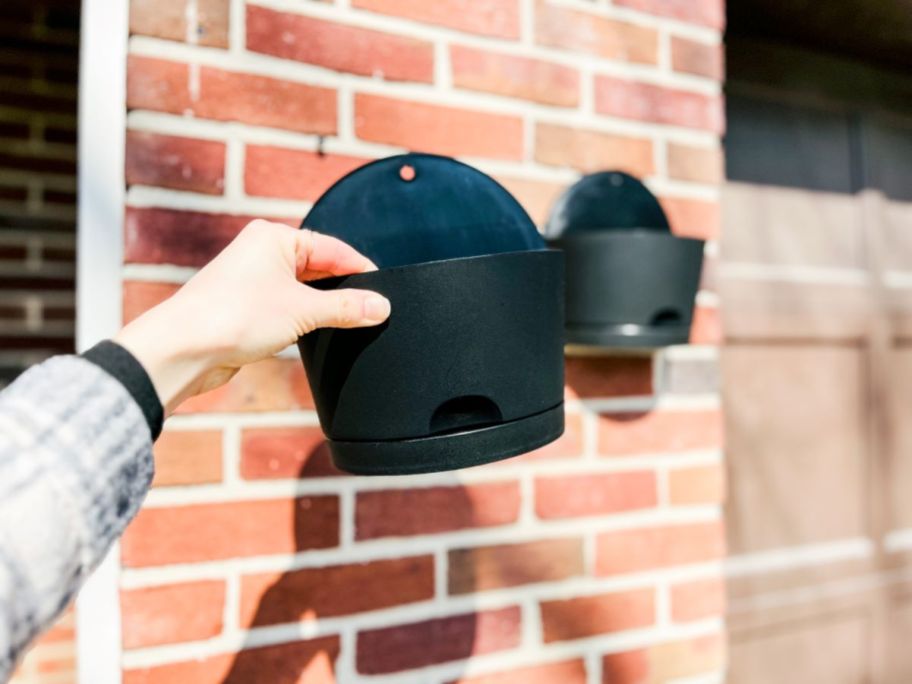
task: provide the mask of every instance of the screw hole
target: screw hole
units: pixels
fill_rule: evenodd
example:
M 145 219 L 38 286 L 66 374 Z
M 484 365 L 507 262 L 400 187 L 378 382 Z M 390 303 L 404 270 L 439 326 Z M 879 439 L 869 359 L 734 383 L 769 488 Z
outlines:
M 416 172 L 414 167 L 410 165 L 404 165 L 399 169 L 399 174 L 401 179 L 406 182 L 410 182 L 416 178 Z

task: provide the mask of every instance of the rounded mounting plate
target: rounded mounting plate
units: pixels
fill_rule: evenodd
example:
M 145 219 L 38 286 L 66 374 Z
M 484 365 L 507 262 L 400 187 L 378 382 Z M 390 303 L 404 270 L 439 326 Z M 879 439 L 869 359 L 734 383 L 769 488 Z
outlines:
M 658 200 L 643 183 L 631 175 L 618 171 L 604 171 L 585 176 L 563 193 L 554 206 L 545 227 L 545 235 L 548 240 L 555 240 L 571 234 L 600 231 L 643 230 L 670 232 L 670 225 Z
M 467 165 L 450 158 L 426 154 L 404 154 L 375 161 L 353 171 L 338 181 L 318 200 L 301 225 L 334 236 L 352 245 L 372 260 L 380 268 L 508 252 L 544 249 L 544 241 L 526 212 L 508 191 L 490 177 Z

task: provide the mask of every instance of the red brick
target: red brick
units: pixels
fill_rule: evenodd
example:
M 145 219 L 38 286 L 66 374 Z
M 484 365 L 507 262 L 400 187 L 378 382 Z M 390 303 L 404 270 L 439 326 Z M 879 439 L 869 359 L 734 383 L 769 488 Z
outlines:
M 543 582 L 557 581 L 584 574 L 582 539 L 554 539 L 540 541 L 494 546 L 467 548 L 450 550 L 448 556 L 449 565 L 448 582 L 449 594 L 465 594 L 493 589 Z
M 134 34 L 147 35 L 177 41 L 186 41 L 188 32 L 194 35 L 195 42 L 203 46 L 227 47 L 230 9 L 230 0 L 196 0 L 195 22 L 193 27 L 188 27 L 187 17 L 189 0 L 133 0 L 130 5 L 130 32 Z
M 76 651 L 73 608 L 71 607 L 51 628 L 40 636 L 25 652 L 13 674 L 10 684 L 42 684 L 54 682 L 65 684 L 76 683 L 75 660 Z
M 123 286 L 123 303 L 122 312 L 124 324 L 128 323 L 146 311 L 157 305 L 175 293 L 179 288 L 178 284 L 140 281 L 124 281 Z
M 187 0 L 133 0 L 130 5 L 130 14 L 129 21 L 131 34 L 148 35 L 166 39 L 184 41 L 187 35 Z
M 315 408 L 301 361 L 296 360 L 272 358 L 245 366 L 224 386 L 185 401 L 178 409 L 178 413 L 269 411 L 284 411 Z
M 5 121 L 0 123 L 0 135 L 6 139 L 16 139 L 22 141 L 28 140 L 31 136 L 30 127 L 27 122 L 15 122 Z M 23 65 L 24 67 L 22 74 L 24 76 L 30 72 L 29 67 Z M 71 136 L 67 142 L 71 142 L 75 141 L 75 136 L 68 132 L 67 135 Z M 49 131 L 45 131 L 46 136 Z M 4 188 L 4 190 L 9 190 L 9 188 Z
M 293 570 L 282 574 L 271 573 L 243 577 L 241 581 L 240 613 L 243 626 L 258 626 L 297 622 L 303 619 L 332 617 L 382 609 L 432 599 L 434 595 L 434 560 L 431 555 L 411 558 L 381 560 L 365 563 Z
M 256 682 L 268 682 L 272 684 L 328 684 L 336 681 L 334 671 L 340 648 L 338 637 L 332 636 L 306 641 L 301 641 L 245 650 L 240 652 L 140 669 L 127 670 L 124 674 L 124 684 L 242 684 Z
M 77 196 L 75 192 L 63 190 L 54 190 L 46 187 L 43 191 L 43 201 L 50 204 L 65 205 L 75 207 L 77 203 Z M 14 197 L 18 195 L 19 189 L 15 187 L 12 191 Z
M 434 2 L 416 2 L 412 0 L 351 0 L 354 7 L 442 26 L 460 31 L 504 38 L 519 38 L 519 0 L 434 0 Z
M 450 57 L 454 85 L 458 87 L 559 106 L 574 107 L 579 103 L 580 75 L 576 69 L 540 60 L 461 46 L 450 46 Z
M 660 202 L 668 217 L 674 233 L 679 236 L 707 240 L 715 239 L 719 237 L 721 222 L 720 208 L 717 202 L 675 197 L 660 197 Z
M 313 496 L 301 498 L 190 505 L 168 508 L 146 508 L 140 511 L 124 536 L 121 547 L 123 564 L 130 567 L 186 563 L 270 554 L 288 554 L 310 549 L 335 547 L 339 540 L 339 502 L 336 496 Z
M 724 128 L 724 119 L 721 97 L 708 95 L 604 76 L 597 76 L 595 80 L 595 107 L 598 114 L 641 121 L 708 130 L 720 134 Z
M 462 529 L 506 525 L 518 520 L 520 499 L 519 484 L 514 482 L 461 486 L 399 489 L 359 492 L 356 501 L 356 539 L 361 540 L 392 536 L 406 536 L 437 533 Z
M 659 644 L 638 650 L 603 656 L 603 684 L 649 684 L 694 676 L 720 670 L 725 666 L 725 644 L 722 636 L 712 635 L 689 640 Z
M 596 571 L 598 575 L 613 575 L 717 560 L 724 555 L 725 542 L 721 523 L 711 522 L 619 531 L 602 534 L 597 540 L 597 552 Z
M 412 150 L 444 154 L 518 160 L 523 156 L 523 121 L 517 117 L 400 100 L 358 93 L 355 99 L 355 128 L 357 137 L 363 140 L 404 147 Z
M 650 677 L 650 669 L 649 652 L 645 649 L 630 651 L 604 656 L 602 665 L 603 673 L 602 684 L 652 684 L 655 680 Z
M 223 581 L 201 581 L 137 589 L 121 592 L 122 635 L 124 649 L 129 649 L 205 639 L 218 635 L 222 632 L 225 594 L 225 585 Z
M 721 577 L 675 585 L 671 589 L 671 607 L 672 619 L 676 622 L 684 622 L 719 616 L 725 614 L 725 582 Z
M 538 516 L 544 519 L 599 515 L 653 507 L 657 505 L 656 474 L 650 471 L 636 471 L 605 474 L 593 474 L 537 478 L 535 482 L 535 508 Z
M 154 445 L 155 471 L 153 486 L 169 486 L 198 484 L 219 482 L 222 478 L 222 433 L 218 430 L 178 431 L 166 429 Z
M 720 81 L 724 78 L 724 50 L 722 44 L 707 44 L 689 40 L 674 35 L 671 40 L 672 64 L 675 71 L 697 75 Z
M 200 117 L 226 121 L 235 120 L 252 124 L 312 133 L 331 134 L 336 133 L 336 94 L 333 90 L 282 80 L 258 76 L 228 72 L 203 66 L 200 71 L 200 99 L 194 105 L 194 112 Z
M 248 480 L 271 479 L 282 479 L 339 476 L 344 474 L 333 466 L 324 435 L 319 427 L 266 428 L 247 429 L 242 432 L 241 443 L 241 476 Z
M 476 677 L 462 677 L 449 684 L 554 684 L 558 682 L 562 684 L 586 684 L 587 676 L 584 662 L 580 660 L 575 660 L 564 662 L 530 666 Z
M 196 0 L 197 5 L 196 9 L 197 17 L 196 35 L 198 44 L 207 46 L 222 47 L 227 47 L 230 21 L 230 0 Z
M 637 63 L 656 64 L 658 60 L 658 32 L 654 29 L 611 19 L 583 10 L 553 4 L 547 0 L 537 0 L 535 7 L 535 41 L 541 45 L 590 54 L 609 59 Z
M 566 359 L 565 372 L 567 388 L 566 395 L 568 399 L 579 398 L 605 398 L 631 396 L 645 396 L 653 394 L 653 367 L 651 358 L 645 357 L 574 357 Z
M 203 266 L 221 251 L 254 217 L 241 215 L 215 214 L 159 208 L 127 207 L 125 222 L 125 262 L 130 263 L 161 263 L 197 267 Z M 272 218 L 270 220 L 295 226 L 300 223 L 300 219 Z
M 53 626 L 41 635 L 38 643 L 58 643 L 71 641 L 75 641 L 75 611 L 71 605 L 56 621 Z
M 721 150 L 717 147 L 695 147 L 669 142 L 667 150 L 667 161 L 668 173 L 671 178 L 688 181 L 716 184 L 723 180 L 723 158 Z
M 603 634 L 647 627 L 655 623 L 655 598 L 652 588 L 558 600 L 541 602 L 541 613 L 543 636 L 545 643 L 583 638 Z
M 226 149 L 225 143 L 136 131 L 128 131 L 126 141 L 126 185 L 147 185 L 214 195 L 221 195 L 224 191 L 225 157 Z
M 16 173 L 39 172 L 53 173 L 70 177 L 76 174 L 76 161 L 69 154 L 65 157 L 39 156 L 21 149 L 12 151 L 5 147 L 0 158 L 4 168 Z M 16 95 L 8 96 L 14 100 L 19 100 L 23 95 Z M 1 96 L 7 93 L 0 93 Z M 20 106 L 25 106 L 23 102 Z
M 720 345 L 723 340 L 723 333 L 721 316 L 718 307 L 714 306 L 696 306 L 691 328 L 690 343 L 697 345 Z
M 187 64 L 131 55 L 128 59 L 127 94 L 127 106 L 131 109 L 149 109 L 180 114 L 191 111 L 191 105 L 189 87 L 189 68 Z
M 651 175 L 654 171 L 653 148 L 650 140 L 624 137 L 611 134 L 577 128 L 543 123 L 538 123 L 535 132 L 535 159 L 541 163 L 559 166 L 568 166 L 587 173 L 602 170 L 608 168 L 626 171 L 640 177 Z
M 70 677 L 74 675 L 76 668 L 76 654 L 74 652 L 63 654 L 42 654 L 42 659 L 37 662 L 37 672 L 44 675 L 60 675 L 64 677 Z M 54 681 L 64 681 L 55 676 Z M 11 684 L 18 684 L 14 680 Z
M 724 27 L 725 21 L 725 9 L 724 0 L 616 0 L 617 5 L 627 7 L 653 15 L 670 17 L 686 22 L 701 24 L 720 29 Z
M 28 189 L 20 182 L 20 187 L 6 187 L 0 188 L 0 199 L 9 201 L 22 202 L 26 202 L 28 198 Z M 9 256 L 11 252 L 24 252 L 24 249 L 11 247 L 4 247 L 2 252 L 5 257 Z M 20 254 L 16 254 L 17 259 Z
M 543 226 L 549 216 L 554 203 L 567 186 L 563 184 L 520 178 L 498 176 L 497 179 L 519 202 L 538 226 Z
M 520 612 L 518 606 L 502 609 L 448 617 L 360 632 L 357 638 L 357 671 L 367 675 L 392 673 L 509 649 L 518 646 L 520 641 Z
M 247 48 L 252 51 L 312 64 L 339 71 L 394 80 L 415 81 L 429 83 L 433 81 L 434 63 L 434 47 L 429 42 L 308 17 L 298 14 L 285 13 L 248 5 L 246 22 L 247 36 Z
M 624 456 L 643 453 L 664 453 L 703 449 L 719 449 L 722 444 L 722 414 L 716 410 L 701 411 L 662 411 L 601 414 L 599 424 L 599 453 L 606 456 Z
M 711 465 L 671 470 L 669 474 L 669 495 L 670 503 L 674 505 L 703 504 L 721 503 L 725 496 L 725 471 L 719 463 Z
M 130 109 L 147 109 L 178 114 L 190 112 L 201 118 L 223 121 L 239 121 L 248 124 L 280 128 L 309 133 L 332 134 L 336 132 L 336 115 L 337 100 L 335 90 L 249 74 L 230 72 L 210 67 L 199 67 L 199 92 L 197 97 L 192 97 L 189 89 L 189 67 L 185 64 L 131 55 L 128 65 L 127 104 Z
M 245 189 L 248 195 L 316 201 L 335 181 L 370 160 L 364 158 L 288 149 L 268 146 L 248 145 L 246 149 L 245 174 Z

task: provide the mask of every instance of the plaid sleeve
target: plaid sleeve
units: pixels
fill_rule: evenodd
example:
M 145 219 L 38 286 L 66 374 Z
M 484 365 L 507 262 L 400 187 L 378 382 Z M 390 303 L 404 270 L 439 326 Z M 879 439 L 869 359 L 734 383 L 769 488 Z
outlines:
M 153 475 L 151 428 L 139 406 L 123 384 L 89 360 L 66 355 L 52 359 L 27 371 L 0 395 L 0 683 L 7 680 L 24 648 L 62 611 L 140 507 Z

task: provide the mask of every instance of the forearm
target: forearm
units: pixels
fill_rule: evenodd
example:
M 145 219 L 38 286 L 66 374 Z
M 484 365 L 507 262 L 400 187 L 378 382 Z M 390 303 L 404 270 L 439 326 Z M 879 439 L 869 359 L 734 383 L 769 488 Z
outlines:
M 0 681 L 5 681 L 24 647 L 60 613 L 138 510 L 152 477 L 152 428 L 143 411 L 123 382 L 92 362 L 76 357 L 58 357 L 30 370 L 0 394 L 0 600 Z
M 389 301 L 374 292 L 355 290 L 320 291 L 301 283 L 314 277 L 358 273 L 376 268 L 366 257 L 334 238 L 255 220 L 219 255 L 170 298 L 127 325 L 115 338 L 120 345 L 87 351 L 87 359 L 62 356 L 31 370 L 0 395 L 0 682 L 4 681 L 22 650 L 64 607 L 138 510 L 153 475 L 151 445 L 160 430 L 163 417 L 188 397 L 223 385 L 241 366 L 270 357 L 318 327 L 360 327 L 380 324 L 390 315 Z

